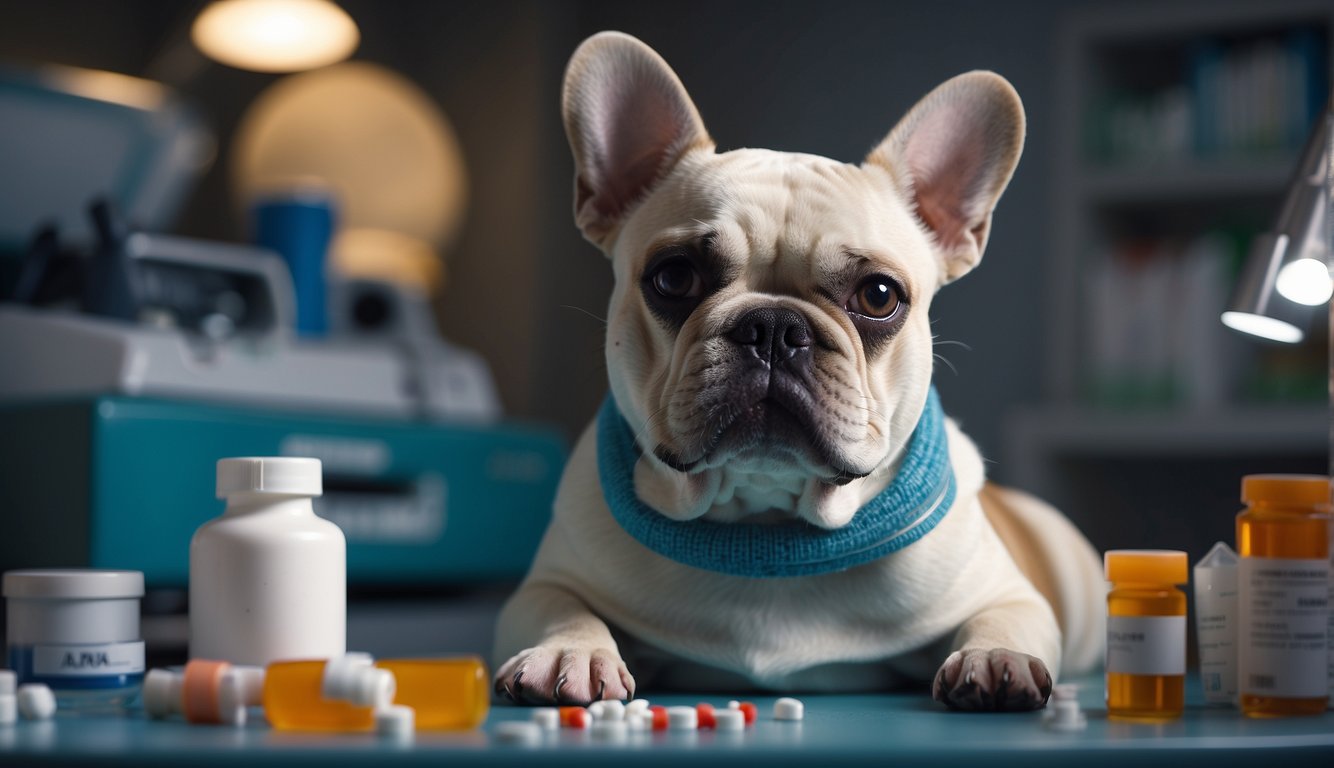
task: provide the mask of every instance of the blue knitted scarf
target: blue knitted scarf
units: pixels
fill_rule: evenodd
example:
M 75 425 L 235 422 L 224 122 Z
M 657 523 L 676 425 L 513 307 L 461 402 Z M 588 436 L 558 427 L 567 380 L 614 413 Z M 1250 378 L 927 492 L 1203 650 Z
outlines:
M 823 529 L 801 520 L 775 524 L 719 523 L 703 520 L 673 521 L 645 504 L 636 496 L 632 474 L 640 453 L 631 430 L 609 394 L 599 411 L 597 428 L 598 468 L 604 495 L 614 518 L 633 538 L 660 555 L 689 566 L 731 575 L 756 578 L 790 577 L 837 572 L 875 560 L 910 545 L 935 527 L 954 503 L 956 483 L 949 457 L 943 412 L 936 391 L 932 387 L 897 476 L 886 489 L 858 510 L 848 525 L 834 530 Z

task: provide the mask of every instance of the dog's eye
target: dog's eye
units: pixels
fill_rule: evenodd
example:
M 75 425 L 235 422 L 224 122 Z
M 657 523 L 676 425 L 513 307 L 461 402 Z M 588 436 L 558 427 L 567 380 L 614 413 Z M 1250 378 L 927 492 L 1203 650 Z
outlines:
M 900 304 L 900 296 L 896 285 L 892 280 L 884 276 L 876 275 L 864 280 L 849 300 L 847 309 L 869 318 L 880 320 L 893 316 Z
M 676 300 L 699 297 L 702 293 L 703 283 L 693 264 L 685 257 L 668 259 L 657 267 L 652 276 L 652 284 L 655 291 L 662 297 Z

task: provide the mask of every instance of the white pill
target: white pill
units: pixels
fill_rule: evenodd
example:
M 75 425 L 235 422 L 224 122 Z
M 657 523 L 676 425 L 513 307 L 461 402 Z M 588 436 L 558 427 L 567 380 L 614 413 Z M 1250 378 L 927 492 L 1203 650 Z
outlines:
M 559 709 L 554 708 L 539 708 L 532 710 L 529 720 L 544 730 L 558 730 L 560 723 Z
M 625 710 L 627 717 L 637 713 L 647 712 L 651 703 L 646 699 L 634 699 L 625 705 Z
M 602 719 L 604 715 L 604 709 L 607 702 L 604 700 L 598 700 L 589 704 L 586 709 L 587 709 L 592 720 L 596 721 Z
M 732 700 L 728 702 L 727 708 L 730 710 L 739 710 L 741 702 L 736 700 Z
M 698 726 L 698 715 L 697 711 L 694 707 L 682 706 L 672 706 L 667 709 L 668 719 L 668 726 L 670 730 L 695 730 Z
M 605 700 L 594 703 L 602 705 L 600 709 L 600 714 L 594 713 L 594 720 L 602 719 L 613 721 L 619 721 L 624 719 L 626 709 L 624 703 L 618 700 Z
M 625 721 L 628 730 L 634 732 L 651 731 L 653 718 L 651 712 L 646 711 L 631 711 L 627 709 Z
M 493 732 L 497 743 L 512 744 L 527 746 L 535 746 L 541 743 L 542 729 L 535 723 L 528 721 L 508 721 L 497 724 Z
M 374 713 L 376 730 L 378 734 L 389 737 L 402 738 L 412 735 L 415 727 L 415 711 L 412 707 L 401 705 L 389 705 L 375 709 Z
M 15 723 L 17 719 L 17 705 L 16 696 L 12 694 L 0 694 L 0 725 L 7 725 Z
M 15 671 L 10 670 L 0 670 L 0 695 L 14 695 L 16 691 L 17 680 Z
M 43 720 L 51 718 L 55 713 L 57 706 L 54 695 L 50 688 L 43 683 L 20 685 L 17 690 L 17 707 L 20 715 L 29 720 Z
M 625 740 L 628 730 L 628 724 L 623 720 L 605 719 L 593 721 L 590 731 L 590 735 L 594 740 L 606 742 L 616 742 Z
M 803 719 L 804 715 L 804 705 L 799 699 L 787 697 L 777 699 L 774 704 L 773 715 L 774 719 L 788 721 L 798 721 Z
M 714 714 L 716 725 L 716 730 L 721 731 L 742 731 L 745 727 L 745 714 L 738 709 L 729 709 L 723 710 L 716 710 Z

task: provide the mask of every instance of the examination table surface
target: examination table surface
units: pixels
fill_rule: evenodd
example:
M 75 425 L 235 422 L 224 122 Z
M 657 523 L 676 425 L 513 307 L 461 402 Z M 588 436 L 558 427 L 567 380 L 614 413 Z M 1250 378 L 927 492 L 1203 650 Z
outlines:
M 546 766 L 766 765 L 987 766 L 1139 767 L 1149 765 L 1196 766 L 1334 766 L 1334 712 L 1307 718 L 1251 720 L 1230 709 L 1203 708 L 1195 679 L 1188 681 L 1188 709 L 1181 719 L 1157 725 L 1109 721 L 1103 703 L 1101 678 L 1082 678 L 1078 697 L 1089 722 L 1083 731 L 1068 733 L 1045 729 L 1040 713 L 978 714 L 949 712 L 921 692 L 874 695 L 805 695 L 805 720 L 785 723 L 772 719 L 773 697 L 744 697 L 759 705 L 758 722 L 741 733 L 704 731 L 639 733 L 615 744 L 596 739 L 586 730 L 563 729 L 545 734 L 541 745 L 532 747 L 498 743 L 493 734 L 498 723 L 529 718 L 527 708 L 496 706 L 481 729 L 463 733 L 420 733 L 407 742 L 368 734 L 317 734 L 274 731 L 258 717 L 244 728 L 190 725 L 178 720 L 154 722 L 137 712 L 123 717 L 58 717 L 54 720 L 0 726 L 0 766 L 54 765 L 241 766 L 445 765 L 537 765 Z M 649 696 L 653 704 L 694 704 L 703 700 L 722 708 L 732 696 L 726 694 Z

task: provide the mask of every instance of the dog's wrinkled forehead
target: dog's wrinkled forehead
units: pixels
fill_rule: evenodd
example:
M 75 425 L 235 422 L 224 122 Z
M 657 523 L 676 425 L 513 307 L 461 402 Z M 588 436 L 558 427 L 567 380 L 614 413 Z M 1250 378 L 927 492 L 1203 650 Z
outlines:
M 928 237 L 900 196 L 893 179 L 881 168 L 851 165 L 819 156 L 744 148 L 721 154 L 702 153 L 687 158 L 656 187 L 625 223 L 612 252 L 618 270 L 631 277 L 642 272 L 660 250 L 678 245 L 707 243 L 711 256 L 720 260 L 719 267 L 751 292 L 797 295 L 846 280 L 852 272 L 882 271 L 896 278 L 912 294 L 933 290 L 939 275 Z

